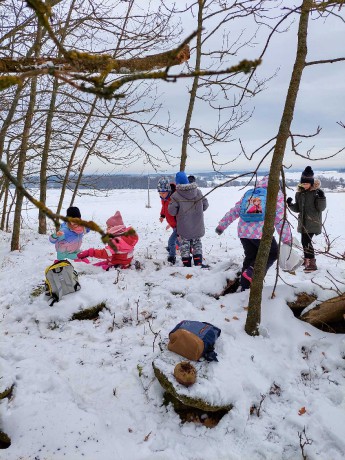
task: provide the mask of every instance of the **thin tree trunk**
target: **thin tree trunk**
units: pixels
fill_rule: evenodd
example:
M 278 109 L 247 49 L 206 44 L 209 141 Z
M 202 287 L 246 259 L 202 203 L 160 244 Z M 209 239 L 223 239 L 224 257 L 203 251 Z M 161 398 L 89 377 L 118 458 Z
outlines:
M 4 190 L 3 197 L 3 207 L 1 219 L 0 229 L 3 230 L 4 230 L 5 226 L 7 211 L 7 207 L 9 191 L 9 182 L 8 178 L 4 178 L 4 182 L 3 186 Z
M 63 182 L 61 190 L 60 197 L 57 210 L 57 214 L 60 214 L 61 212 L 66 190 L 68 183 L 70 175 L 71 170 L 73 165 L 76 153 L 82 139 L 85 131 L 92 117 L 97 103 L 98 97 L 96 96 L 86 120 L 79 134 L 72 151 Z
M 19 155 L 17 174 L 17 181 L 22 185 L 23 183 L 28 144 L 30 132 L 35 107 L 37 92 L 37 77 L 33 77 L 31 82 L 30 91 L 29 102 L 25 118 L 22 139 Z M 11 251 L 19 250 L 20 244 L 19 240 L 20 238 L 20 231 L 21 215 L 23 200 L 24 196 L 18 189 L 14 215 L 13 230 L 11 244 Z M 35 43 L 35 56 L 39 55 L 42 37 L 42 29 L 40 25 L 37 25 L 37 31 Z
M 181 152 L 180 171 L 184 171 L 186 167 L 187 155 L 187 149 L 190 129 L 191 121 L 195 103 L 199 80 L 199 76 L 195 76 L 193 80 L 192 88 L 190 94 L 190 98 L 184 127 L 182 143 Z M 202 35 L 203 15 L 203 11 L 205 0 L 198 0 L 199 7 L 198 12 L 198 30 L 197 34 L 196 57 L 195 70 L 196 72 L 200 71 L 202 43 L 201 42 Z
M 308 25 L 309 15 L 312 4 L 312 0 L 303 0 L 300 17 L 298 33 L 298 39 L 296 57 L 283 112 L 278 132 L 276 143 L 270 168 L 267 197 L 265 220 L 263 229 L 263 233 L 254 268 L 253 280 L 250 291 L 247 320 L 246 319 L 245 330 L 249 335 L 258 335 L 261 318 L 261 308 L 263 284 L 268 257 L 274 232 L 274 223 L 276 211 L 276 206 L 279 189 L 279 177 L 284 157 L 286 145 L 289 135 L 294 113 L 296 101 L 306 60 L 307 52 L 307 45 Z
M 48 165 L 49 151 L 51 140 L 52 130 L 52 126 L 57 95 L 59 84 L 58 80 L 54 79 L 53 85 L 46 123 L 44 146 L 43 146 L 41 162 L 40 169 L 40 202 L 46 205 L 47 191 L 47 169 Z M 40 208 L 38 216 L 38 234 L 46 234 L 47 228 L 46 216 Z
M 51 141 L 53 120 L 55 112 L 55 108 L 59 83 L 58 79 L 54 79 L 46 123 L 44 147 L 43 148 L 40 169 L 40 202 L 46 205 L 47 191 L 47 173 L 49 152 Z M 41 209 L 39 209 L 38 220 L 38 234 L 46 234 L 47 230 L 47 225 L 46 216 Z M 61 44 L 63 44 L 66 36 L 67 29 L 69 25 L 73 9 L 75 4 L 75 0 L 71 4 L 61 36 Z

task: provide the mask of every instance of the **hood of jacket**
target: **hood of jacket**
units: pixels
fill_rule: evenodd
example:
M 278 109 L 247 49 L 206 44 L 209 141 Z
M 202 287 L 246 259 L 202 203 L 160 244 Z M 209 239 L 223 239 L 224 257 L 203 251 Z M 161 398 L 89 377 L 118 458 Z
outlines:
M 313 186 L 308 189 L 308 191 L 313 191 L 317 190 L 321 188 L 321 180 L 318 178 L 316 178 L 315 177 Z M 300 192 L 304 190 L 302 186 L 301 188 L 299 183 L 297 186 L 297 192 Z
M 176 187 L 176 192 L 178 192 L 183 198 L 188 199 L 192 199 L 196 197 L 197 195 L 198 187 L 196 183 L 190 183 L 186 184 L 177 184 Z
M 85 233 L 85 227 L 75 223 L 67 222 L 69 223 L 65 222 L 61 225 L 61 229 L 63 230 L 63 228 L 69 229 L 71 231 L 77 234 L 80 234 Z

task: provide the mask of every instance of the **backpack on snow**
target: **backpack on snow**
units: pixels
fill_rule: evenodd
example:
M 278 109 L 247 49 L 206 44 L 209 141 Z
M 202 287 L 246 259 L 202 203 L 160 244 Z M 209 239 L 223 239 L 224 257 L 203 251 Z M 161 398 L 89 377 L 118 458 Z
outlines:
M 49 306 L 52 306 L 56 302 L 58 302 L 65 295 L 80 290 L 81 287 L 78 281 L 78 274 L 71 263 L 67 260 L 63 260 L 57 262 L 46 268 L 45 275 L 46 295 L 50 296 L 53 299 Z
M 263 221 L 265 217 L 266 202 L 267 196 L 267 189 L 262 187 L 252 189 L 248 190 L 244 195 L 241 202 L 240 209 L 240 216 L 243 221 L 248 222 L 254 222 Z
M 196 361 L 203 357 L 208 361 L 217 361 L 217 355 L 214 350 L 214 346 L 217 339 L 221 333 L 221 329 L 218 328 L 209 323 L 204 322 L 183 320 L 169 333 L 168 350 L 172 351 L 188 359 Z

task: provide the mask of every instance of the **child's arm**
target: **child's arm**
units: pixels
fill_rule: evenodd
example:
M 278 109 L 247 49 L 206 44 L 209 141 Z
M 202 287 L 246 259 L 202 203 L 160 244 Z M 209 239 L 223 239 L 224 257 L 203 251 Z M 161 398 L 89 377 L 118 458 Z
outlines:
M 326 202 L 326 198 L 324 193 L 321 189 L 317 189 L 315 195 L 316 193 L 315 205 L 316 209 L 321 212 L 325 210 L 326 208 L 327 203 Z
M 49 241 L 54 244 L 58 241 L 65 239 L 64 233 L 63 231 L 59 231 L 55 233 L 54 233 L 49 237 Z
M 218 224 L 216 231 L 219 235 L 220 234 L 235 220 L 240 216 L 240 210 L 241 200 L 236 203 L 234 207 L 229 210 L 223 217 Z
M 290 209 L 295 212 L 300 212 L 300 210 L 298 202 L 298 195 L 296 192 L 295 199 L 295 203 L 290 202 L 290 204 L 288 204 L 289 208 Z
M 174 197 L 172 194 L 171 199 L 168 205 L 168 211 L 170 215 L 175 216 L 178 214 L 179 210 L 179 204 L 177 200 L 176 201 Z

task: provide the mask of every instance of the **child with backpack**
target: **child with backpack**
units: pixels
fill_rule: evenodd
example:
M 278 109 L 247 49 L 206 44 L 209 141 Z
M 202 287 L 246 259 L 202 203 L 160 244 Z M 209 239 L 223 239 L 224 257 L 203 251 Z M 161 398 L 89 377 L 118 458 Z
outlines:
M 223 217 L 215 230 L 218 235 L 221 235 L 224 231 L 234 220 L 239 219 L 238 228 L 238 234 L 245 253 L 240 282 L 242 292 L 250 287 L 253 274 L 255 261 L 262 236 L 262 232 L 264 223 L 268 180 L 268 176 L 257 182 L 255 189 L 248 190 L 240 200 Z M 286 221 L 283 227 L 284 209 L 284 198 L 283 193 L 279 191 L 277 199 L 276 215 L 274 224 L 277 232 L 282 234 L 282 242 L 286 244 L 292 244 L 292 238 L 290 229 Z M 277 259 L 278 255 L 278 244 L 273 236 L 266 269 L 266 273 Z
M 180 251 L 182 262 L 185 267 L 191 267 L 192 253 L 195 266 L 202 266 L 202 247 L 201 238 L 205 233 L 203 212 L 209 207 L 208 201 L 197 186 L 196 182 L 190 183 L 187 176 L 184 171 L 176 173 L 176 191 L 172 196 L 167 209 L 172 216 L 176 216 L 176 223 L 177 233 L 180 239 Z
M 322 227 L 322 213 L 326 208 L 326 198 L 324 192 L 320 189 L 321 183 L 318 179 L 314 180 L 314 174 L 311 167 L 307 166 L 302 174 L 300 183 L 297 187 L 297 191 L 295 195 L 295 204 L 290 196 L 287 200 L 287 206 L 293 211 L 298 213 L 298 226 L 297 230 L 301 235 L 301 241 L 304 252 L 304 272 L 308 273 L 317 270 L 315 254 L 312 242 L 313 236 L 321 233 Z
M 73 222 L 63 222 L 58 232 L 54 233 L 49 237 L 49 241 L 54 244 L 57 254 L 57 260 L 70 259 L 77 259 L 77 255 L 81 248 L 82 242 L 84 235 L 90 231 L 90 229 Z M 76 218 L 81 218 L 81 214 L 78 207 L 68 207 L 66 214 L 67 217 Z
M 99 266 L 108 271 L 110 267 L 123 268 L 128 268 L 133 258 L 133 254 L 134 248 L 138 241 L 138 236 L 132 226 L 126 227 L 123 221 L 120 211 L 115 211 L 117 212 L 106 221 L 107 229 L 107 233 L 114 235 L 111 240 L 116 248 L 116 250 L 109 245 L 102 249 L 91 248 L 78 253 L 78 258 L 88 263 L 87 257 L 102 259 L 102 261 L 94 264 L 95 266 Z
M 161 201 L 162 206 L 159 219 L 162 224 L 165 218 L 168 224 L 172 229 L 172 232 L 169 238 L 168 243 L 167 249 L 169 253 L 167 260 L 170 263 L 174 265 L 176 262 L 176 247 L 177 241 L 176 218 L 169 213 L 168 206 L 170 202 L 171 196 L 175 191 L 175 184 L 171 184 L 168 178 L 163 177 L 158 180 L 157 188 Z

